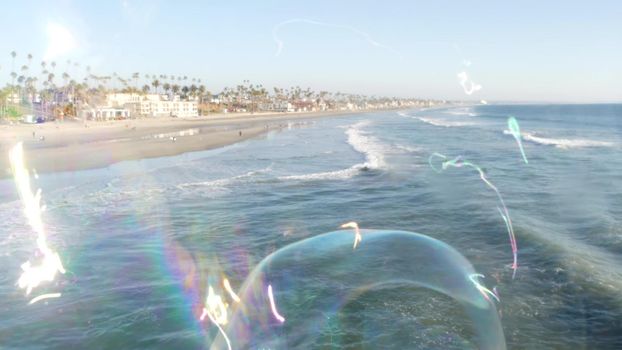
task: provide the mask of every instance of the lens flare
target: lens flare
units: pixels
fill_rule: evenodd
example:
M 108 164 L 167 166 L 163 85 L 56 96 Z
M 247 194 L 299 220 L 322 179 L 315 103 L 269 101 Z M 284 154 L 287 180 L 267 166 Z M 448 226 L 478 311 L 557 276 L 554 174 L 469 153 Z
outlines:
M 520 128 L 518 122 L 515 117 L 509 117 L 508 120 L 508 126 L 509 132 L 515 139 L 518 145 L 525 164 L 529 164 L 526 156 L 524 150 L 521 139 L 521 135 Z
M 285 322 L 285 318 L 278 312 L 274 299 L 272 287 L 270 284 L 268 287 L 268 295 L 271 308 L 271 310 L 274 316 L 280 323 L 284 323 Z
M 464 91 L 467 95 L 470 95 L 477 91 L 481 90 L 482 86 L 470 80 L 466 72 L 464 71 L 457 74 L 458 80 Z
M 241 301 L 237 294 L 234 292 L 227 278 L 224 278 L 223 283 L 223 285 L 225 289 L 229 294 L 234 301 L 238 303 L 242 302 Z
M 224 303 L 219 295 L 214 292 L 212 286 L 208 286 L 208 294 L 206 298 L 206 303 L 201 316 L 200 317 L 201 322 L 205 319 L 206 315 L 217 328 L 222 335 L 226 342 L 229 350 L 231 350 L 230 340 L 224 330 L 221 326 L 227 324 L 228 320 L 227 311 L 227 307 Z
M 463 160 L 461 156 L 456 157 L 450 160 L 445 155 L 438 153 L 434 153 L 429 157 L 428 162 L 433 170 L 438 173 L 440 173 L 450 167 L 454 167 L 458 168 L 465 167 L 469 167 L 476 170 L 479 174 L 481 180 L 490 188 L 494 191 L 501 205 L 501 208 L 497 208 L 502 217 L 506 226 L 510 241 L 513 257 L 512 269 L 513 271 L 512 278 L 514 278 L 518 267 L 517 258 L 517 245 L 513 228 L 509 212 L 505 204 L 504 200 L 496 186 L 489 181 L 484 172 L 480 167 L 472 163 Z M 433 165 L 432 159 L 439 158 L 444 160 L 441 166 L 442 170 L 440 170 Z
M 23 272 L 18 281 L 19 288 L 26 289 L 26 295 L 28 295 L 43 282 L 50 282 L 54 280 L 58 272 L 64 274 L 65 270 L 61 262 L 59 255 L 48 246 L 47 239 L 42 219 L 41 214 L 45 207 L 40 205 L 41 195 L 41 189 L 39 189 L 33 194 L 30 183 L 30 178 L 29 173 L 24 164 L 23 155 L 23 146 L 21 142 L 13 147 L 9 153 L 9 157 L 14 178 L 18 191 L 19 195 L 24 206 L 24 213 L 32 229 L 37 235 L 37 247 L 42 257 L 39 262 L 39 265 L 35 265 L 29 260 L 21 265 Z M 38 301 L 35 297 L 30 303 Z
M 340 226 L 340 228 L 353 228 L 355 232 L 355 237 L 353 246 L 353 250 L 356 249 L 357 245 L 361 242 L 362 238 L 359 228 L 358 224 L 355 222 L 349 222 Z
M 480 283 L 478 279 L 480 278 L 484 278 L 484 275 L 480 274 L 470 274 L 469 278 L 475 286 L 485 299 L 490 301 L 491 299 L 488 297 L 490 296 L 496 300 L 498 302 L 500 302 L 500 300 L 495 292 L 492 291 L 487 288 Z
M 44 294 L 36 297 L 31 300 L 28 304 L 31 305 L 39 301 L 52 298 L 59 298 L 61 295 L 61 293 L 47 293 L 49 294 Z
M 206 298 L 206 304 L 200 319 L 204 320 L 205 316 L 209 315 L 213 316 L 215 323 L 223 325 L 227 323 L 227 308 L 221 297 L 217 294 L 216 294 L 210 285 L 208 289 L 208 294 Z
M 273 27 L 272 32 L 273 39 L 277 45 L 277 49 L 275 55 L 277 58 L 281 53 L 285 43 L 279 38 L 278 33 L 281 28 L 287 25 L 298 23 L 308 24 L 325 27 L 329 27 L 346 30 L 350 31 L 360 37 L 372 46 L 381 48 L 390 51 L 399 56 L 401 60 L 404 57 L 398 51 L 391 47 L 383 44 L 373 39 L 371 35 L 356 28 L 347 25 L 330 23 L 301 18 L 294 18 L 279 23 Z

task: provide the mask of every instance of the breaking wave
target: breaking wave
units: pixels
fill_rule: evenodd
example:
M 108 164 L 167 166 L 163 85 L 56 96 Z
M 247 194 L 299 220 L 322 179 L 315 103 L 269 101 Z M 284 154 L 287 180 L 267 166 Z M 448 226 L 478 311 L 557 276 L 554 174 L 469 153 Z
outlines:
M 356 164 L 348 168 L 332 171 L 295 175 L 282 176 L 277 179 L 282 180 L 342 180 L 351 178 L 362 171 L 374 169 L 381 169 L 386 167 L 386 163 L 384 159 L 384 155 L 387 151 L 387 147 L 383 144 L 375 137 L 362 129 L 369 125 L 370 121 L 362 121 L 351 126 L 346 129 L 345 134 L 348 136 L 347 141 L 352 148 L 365 156 L 365 162 Z
M 565 149 L 576 148 L 599 147 L 610 147 L 614 146 L 614 142 L 596 140 L 584 139 L 578 139 L 556 138 L 545 137 L 539 136 L 533 133 L 523 132 L 521 135 L 524 140 L 534 143 L 542 145 L 553 146 L 559 148 Z M 509 130 L 504 130 L 504 134 L 510 134 Z

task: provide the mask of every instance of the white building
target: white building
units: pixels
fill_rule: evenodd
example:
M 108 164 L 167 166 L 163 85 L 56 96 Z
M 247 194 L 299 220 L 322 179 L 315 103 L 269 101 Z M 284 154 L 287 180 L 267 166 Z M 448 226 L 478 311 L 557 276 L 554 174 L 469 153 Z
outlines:
M 149 94 L 143 95 L 139 94 L 119 93 L 107 95 L 107 102 L 108 106 L 117 107 L 123 107 L 129 110 L 134 117 L 198 117 L 198 107 L 197 100 L 193 99 L 188 101 L 182 101 L 178 95 L 169 95 Z
M 84 109 L 80 111 L 81 114 L 81 118 L 88 120 L 98 120 L 96 121 L 111 120 L 126 119 L 130 118 L 130 112 L 128 109 L 122 108 L 96 107 L 98 108 L 94 108 Z
M 286 101 L 276 100 L 278 101 L 274 101 L 262 102 L 258 104 L 258 109 L 261 111 L 288 112 L 293 112 L 294 108 L 292 104 Z
M 21 102 L 21 98 L 19 94 L 17 93 L 11 93 L 6 96 L 6 103 L 17 104 Z
M 124 93 L 114 93 L 106 95 L 106 102 L 108 106 L 118 107 L 123 106 L 128 103 L 134 103 L 144 101 L 154 101 L 154 102 L 168 99 L 168 96 L 164 95 L 154 94 L 146 94 Z

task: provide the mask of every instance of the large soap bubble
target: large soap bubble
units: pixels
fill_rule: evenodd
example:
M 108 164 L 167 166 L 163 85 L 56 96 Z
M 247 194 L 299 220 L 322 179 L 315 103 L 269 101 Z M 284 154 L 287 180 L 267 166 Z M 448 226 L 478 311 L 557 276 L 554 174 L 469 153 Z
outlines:
M 241 299 L 241 303 L 233 303 L 229 320 L 212 344 L 212 349 L 226 349 L 229 340 L 232 349 L 302 349 L 327 348 L 317 343 L 329 328 L 335 326 L 331 319 L 337 318 L 342 309 L 367 292 L 388 289 L 404 288 L 403 299 L 397 303 L 409 301 L 419 302 L 412 290 L 422 290 L 441 295 L 446 299 L 460 306 L 464 323 L 471 324 L 471 339 L 462 339 L 461 347 L 473 347 L 483 349 L 505 349 L 504 335 L 494 303 L 477 280 L 477 275 L 470 263 L 458 252 L 449 245 L 424 235 L 402 231 L 362 230 L 362 242 L 353 250 L 354 233 L 350 231 L 335 231 L 310 238 L 287 246 L 266 257 L 250 274 L 238 293 Z M 351 345 L 351 340 L 341 340 L 342 344 L 336 344 L 335 349 Z M 413 327 L 412 332 L 419 331 Z

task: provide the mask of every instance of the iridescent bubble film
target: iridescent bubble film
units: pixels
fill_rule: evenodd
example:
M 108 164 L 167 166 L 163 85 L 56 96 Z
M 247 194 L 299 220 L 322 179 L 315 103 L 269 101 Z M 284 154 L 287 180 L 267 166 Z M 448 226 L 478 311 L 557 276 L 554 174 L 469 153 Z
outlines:
M 476 273 L 469 262 L 459 253 L 447 244 L 424 235 L 403 231 L 361 230 L 362 241 L 356 250 L 352 250 L 353 232 L 344 230 L 326 233 L 287 246 L 266 257 L 250 274 L 239 292 L 241 302 L 234 305 L 224 331 L 234 349 L 341 348 L 349 344 L 362 344 L 374 348 L 425 348 L 424 344 L 450 348 L 505 349 L 503 332 L 494 303 L 481 291 L 481 287 L 473 277 Z M 380 329 L 350 314 L 353 308 L 360 308 L 359 302 L 373 303 L 369 309 L 389 303 L 397 303 L 414 306 L 414 310 L 424 311 L 429 300 L 440 297 L 456 307 L 455 313 L 449 324 L 436 323 L 426 318 L 426 314 L 417 315 L 411 322 L 403 322 L 404 313 L 393 313 L 387 308 L 378 322 Z M 374 300 L 379 290 L 413 290 L 409 300 Z M 401 330 L 413 334 L 425 335 L 428 343 L 410 344 L 400 334 Z M 227 348 L 225 337 L 221 332 L 210 348 L 215 349 Z M 426 310 L 431 314 L 442 319 L 439 310 Z M 450 325 L 458 323 L 462 327 L 454 328 Z

